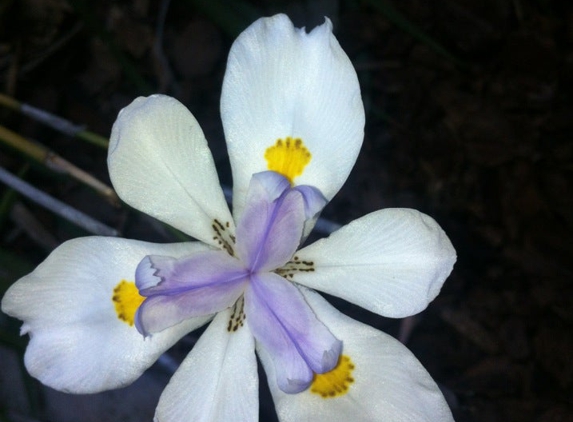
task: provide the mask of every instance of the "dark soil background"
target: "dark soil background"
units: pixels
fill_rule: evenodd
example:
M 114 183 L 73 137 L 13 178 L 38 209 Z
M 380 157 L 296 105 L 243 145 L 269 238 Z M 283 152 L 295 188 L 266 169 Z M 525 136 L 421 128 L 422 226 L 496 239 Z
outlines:
M 568 1 L 524 0 L 282 1 L 172 1 L 144 0 L 124 1 L 4 0 L 0 2 L 0 92 L 108 136 L 117 112 L 138 95 L 159 91 L 177 97 L 193 112 L 209 139 L 224 185 L 232 186 L 219 113 L 219 97 L 228 49 L 237 33 L 258 17 L 286 11 L 298 26 L 313 27 L 327 15 L 334 21 L 336 35 L 357 69 L 366 111 L 366 135 L 360 157 L 346 185 L 323 213 L 323 217 L 342 224 L 384 207 L 413 207 L 433 216 L 449 235 L 458 253 L 458 262 L 437 299 L 423 313 L 404 322 L 381 318 L 337 300 L 344 312 L 403 339 L 443 389 L 458 422 L 536 421 L 543 422 L 573 421 L 573 248 L 572 235 L 573 3 Z M 87 233 L 0 185 L 0 270 L 2 289 L 43 260 L 58 243 Z M 115 207 L 81 184 L 29 160 L 1 142 L 0 165 L 39 188 L 120 231 L 122 236 L 163 242 L 175 240 L 172 233 L 127 207 Z M 0 108 L 0 124 L 44 145 L 109 185 L 104 149 L 68 137 L 5 108 Z M 27 379 L 21 394 L 28 397 L 29 407 L 14 412 L 9 401 L 0 402 L 0 420 L 69 420 L 63 408 L 60 419 L 46 417 L 46 397 L 38 383 Z M 439 52 L 428 39 L 412 36 L 395 17 L 382 9 L 392 4 L 413 26 L 441 45 L 452 57 Z M 2 347 L 22 351 L 22 344 L 13 338 L 19 323 L 3 320 Z M 268 392 L 262 391 L 261 420 L 274 420 Z M 169 353 L 176 360 L 184 357 L 185 343 Z M 131 75 L 122 59 L 132 64 Z M 8 373 L 4 362 L 0 378 Z M 13 388 L 5 379 L 1 388 Z

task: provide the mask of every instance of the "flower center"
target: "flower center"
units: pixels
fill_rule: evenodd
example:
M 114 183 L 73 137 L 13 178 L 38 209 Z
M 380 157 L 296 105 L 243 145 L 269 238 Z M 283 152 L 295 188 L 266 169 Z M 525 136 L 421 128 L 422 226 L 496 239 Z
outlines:
M 126 323 L 130 326 L 134 326 L 134 320 L 137 309 L 146 298 L 140 295 L 135 283 L 124 280 L 121 280 L 116 286 L 113 291 L 112 301 L 113 301 L 118 318 Z
M 284 176 L 292 185 L 294 178 L 301 175 L 311 159 L 311 154 L 300 138 L 294 139 L 290 137 L 283 139 L 278 139 L 274 145 L 266 149 L 264 157 L 267 161 L 268 170 L 274 171 Z
M 324 398 L 331 398 L 344 395 L 348 392 L 350 384 L 354 383 L 354 379 L 351 375 L 355 367 L 349 356 L 341 355 L 336 367 L 330 371 L 322 374 L 315 374 L 312 383 L 310 387 L 310 391 L 323 397 Z
M 303 235 L 304 223 L 324 206 L 326 200 L 315 187 L 304 185 L 293 187 L 286 177 L 274 171 L 264 171 L 253 175 L 246 195 L 245 206 L 236 226 L 223 220 L 212 219 L 213 238 L 221 249 L 200 250 L 183 257 L 148 255 L 138 265 L 135 272 L 137 286 L 141 295 L 148 299 L 130 302 L 125 285 L 121 284 L 116 288 L 114 299 L 119 317 L 125 321 L 134 319 L 138 331 L 145 336 L 160 332 L 187 319 L 230 310 L 226 325 L 226 333 L 242 332 L 247 326 L 256 340 L 273 358 L 277 373 L 277 382 L 282 391 L 293 394 L 306 390 L 313 381 L 313 374 L 329 371 L 339 363 L 342 344 L 317 317 L 296 284 L 290 281 L 295 273 L 315 271 L 314 263 L 300 258 L 295 253 Z M 327 397 L 347 389 L 351 381 L 349 365 L 345 364 L 338 369 L 316 377 L 315 387 Z M 291 149 L 301 151 L 302 143 L 277 141 L 278 150 L 283 149 L 284 160 L 292 160 L 284 151 Z M 302 164 L 297 172 L 287 169 L 293 177 L 301 172 Z

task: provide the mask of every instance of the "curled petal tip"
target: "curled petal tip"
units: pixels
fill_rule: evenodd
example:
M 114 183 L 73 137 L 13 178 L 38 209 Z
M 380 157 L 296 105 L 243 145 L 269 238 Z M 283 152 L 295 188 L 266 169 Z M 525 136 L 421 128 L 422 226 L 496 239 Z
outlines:
M 284 191 L 290 188 L 290 184 L 288 180 L 282 175 L 276 172 L 272 171 L 264 171 L 254 174 L 252 177 L 252 181 L 261 185 L 266 193 L 268 201 L 271 202 L 278 198 Z
M 143 336 L 144 340 L 149 339 L 153 337 L 153 333 L 149 331 L 143 321 L 143 311 L 141 306 L 136 313 L 135 318 L 135 326 L 138 332 Z
M 306 185 L 301 185 L 294 188 L 294 190 L 300 192 L 302 196 L 304 201 L 305 211 L 305 215 L 306 219 L 310 219 L 315 217 L 316 215 L 320 213 L 328 201 L 320 191 L 316 188 L 312 186 Z
M 289 379 L 287 377 L 286 381 L 279 386 L 282 391 L 288 394 L 296 394 L 301 392 L 307 389 L 310 385 L 312 381 L 312 376 L 309 380 Z
M 157 270 L 154 266 L 150 256 L 146 256 L 138 265 L 136 269 L 135 278 L 136 285 L 140 291 L 148 288 L 156 286 L 162 279 L 157 274 Z
M 322 359 L 322 367 L 323 369 L 321 373 L 329 372 L 337 366 L 340 356 L 342 352 L 342 341 L 336 339 L 331 349 L 324 351 Z
M 135 326 L 138 332 L 145 338 L 149 337 L 150 334 L 145 329 L 142 322 L 141 317 L 141 309 L 138 309 L 135 316 Z

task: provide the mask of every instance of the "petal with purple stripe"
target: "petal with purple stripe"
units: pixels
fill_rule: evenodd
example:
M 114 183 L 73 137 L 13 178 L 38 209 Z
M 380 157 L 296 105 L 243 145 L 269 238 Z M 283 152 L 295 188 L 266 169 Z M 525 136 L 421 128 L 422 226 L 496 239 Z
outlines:
M 173 294 L 214 284 L 223 284 L 231 282 L 236 279 L 244 277 L 246 270 L 239 260 L 230 256 L 226 252 L 209 250 L 178 259 L 166 256 L 153 255 L 147 256 L 141 261 L 136 270 L 136 284 L 142 296 L 151 296 L 159 294 Z
M 245 292 L 245 309 L 251 330 L 257 341 L 272 357 L 276 372 L 278 385 L 285 393 L 296 393 L 305 390 L 312 380 L 313 372 L 322 373 L 329 371 L 336 365 L 343 344 L 331 334 L 327 327 L 318 320 L 297 287 L 275 273 L 255 274 Z
M 282 266 L 292 257 L 300 242 L 305 219 L 304 201 L 301 193 L 290 189 L 290 184 L 285 185 L 281 183 L 284 177 L 272 172 L 257 173 L 252 177 L 243 214 L 237 226 L 237 242 L 236 251 L 238 256 L 252 272 L 257 272 L 273 270 Z M 277 196 L 277 194 L 284 185 L 283 191 Z
M 163 256 L 148 256 L 141 261 L 136 271 L 136 284 L 140 290 L 140 294 L 147 297 L 138 310 L 136 316 L 136 327 L 142 334 L 147 335 L 161 331 L 188 318 L 215 313 L 232 306 L 243 292 L 248 281 L 248 273 L 238 260 L 221 251 L 207 251 L 179 259 Z

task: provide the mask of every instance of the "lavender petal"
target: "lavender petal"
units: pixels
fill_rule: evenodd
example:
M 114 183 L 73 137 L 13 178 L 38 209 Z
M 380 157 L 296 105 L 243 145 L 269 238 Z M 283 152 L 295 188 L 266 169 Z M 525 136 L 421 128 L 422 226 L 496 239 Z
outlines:
M 279 387 L 286 393 L 296 393 L 305 390 L 312 381 L 313 372 L 322 373 L 329 371 L 337 364 L 343 344 L 333 336 L 325 325 L 318 320 L 297 287 L 283 278 L 273 273 L 252 275 L 250 285 L 245 292 L 245 308 L 250 328 L 257 341 L 268 351 L 274 363 Z
M 276 173 L 270 172 L 262 172 L 254 175 L 251 180 L 243 213 L 237 227 L 237 240 L 236 251 L 238 256 L 252 272 L 262 272 L 276 269 L 288 262 L 296 250 L 301 240 L 305 219 L 304 201 L 301 193 L 292 189 L 282 182 L 287 180 Z M 285 188 L 277 198 L 277 193 L 281 188 Z
M 230 256 L 224 251 L 205 251 L 186 257 L 177 259 L 170 257 L 153 255 L 145 257 L 136 268 L 136 284 L 142 296 L 149 296 L 181 293 L 200 288 L 215 285 L 224 285 L 241 280 L 246 276 L 247 271 L 239 260 Z
M 241 284 L 237 284 L 231 287 L 207 287 L 176 295 L 159 295 L 146 298 L 138 309 L 135 318 L 135 325 L 139 332 L 145 336 L 158 333 L 183 321 L 191 318 L 210 315 L 221 311 L 231 306 L 236 302 L 243 292 L 246 284 L 246 280 Z
M 301 193 L 303 197 L 304 201 L 305 209 L 305 215 L 307 220 L 312 218 L 316 216 L 324 207 L 328 202 L 321 192 L 316 188 L 312 186 L 306 185 L 302 185 L 292 188 Z
M 161 256 L 149 256 L 141 261 L 136 271 L 136 284 L 141 295 L 147 297 L 136 312 L 136 327 L 142 334 L 147 335 L 161 331 L 189 318 L 208 315 L 232 306 L 242 294 L 248 282 L 248 272 L 238 260 L 221 251 L 207 251 L 179 259 Z
M 266 192 L 268 200 L 271 202 L 278 198 L 282 194 L 287 190 L 291 188 L 289 181 L 285 177 L 278 173 L 273 171 L 263 171 L 265 172 L 260 172 L 253 175 L 252 178 L 256 180 Z

